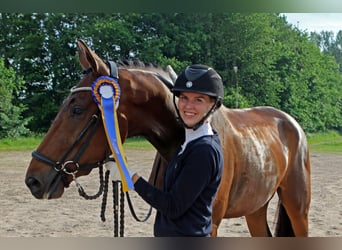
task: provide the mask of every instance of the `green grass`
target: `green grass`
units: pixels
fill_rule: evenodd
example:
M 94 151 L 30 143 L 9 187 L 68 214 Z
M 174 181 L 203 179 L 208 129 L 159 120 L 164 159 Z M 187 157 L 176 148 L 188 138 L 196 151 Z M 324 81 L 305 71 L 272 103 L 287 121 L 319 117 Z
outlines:
M 15 139 L 10 138 L 6 138 L 0 139 L 0 151 L 12 151 L 29 150 L 33 150 L 38 146 L 41 141 L 43 137 L 21 137 L 19 138 L 13 138 Z
M 12 139 L 13 138 L 8 138 L 0 139 L 0 151 L 13 151 L 28 150 L 32 150 L 36 149 L 38 145 L 39 145 L 43 138 L 43 136 L 38 136 L 36 137 L 24 137 Z M 135 138 L 130 138 L 125 141 L 124 146 L 125 149 L 133 149 L 148 150 L 153 149 L 153 147 L 148 141 L 141 137 L 133 137 Z
M 329 153 L 342 153 L 342 135 L 336 131 L 329 131 L 329 132 L 309 134 L 307 136 L 309 144 L 310 151 L 314 152 Z M 0 139 L 0 151 L 13 151 L 28 150 L 32 150 L 36 149 L 39 144 L 42 140 L 44 136 L 37 136 L 35 137 L 28 137 L 13 139 L 10 138 Z M 127 149 L 150 150 L 154 148 L 147 140 L 141 137 L 128 138 L 124 144 L 124 148 Z
M 312 134 L 308 134 L 307 136 L 309 144 L 310 150 L 310 151 L 314 152 L 329 153 L 342 153 L 342 136 L 339 132 L 335 131 L 330 131 L 326 132 Z
M 152 143 L 151 145 L 145 138 L 141 137 L 132 137 L 134 138 L 129 138 L 125 141 L 124 145 L 123 145 L 125 149 L 134 149 L 149 150 L 153 149 Z

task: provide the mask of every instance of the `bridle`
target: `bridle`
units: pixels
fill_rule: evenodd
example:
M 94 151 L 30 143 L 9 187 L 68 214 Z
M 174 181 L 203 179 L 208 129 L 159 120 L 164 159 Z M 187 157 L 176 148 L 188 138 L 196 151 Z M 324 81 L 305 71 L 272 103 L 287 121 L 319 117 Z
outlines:
M 82 165 L 81 166 L 78 162 L 80 158 L 83 154 L 90 142 L 100 122 L 99 115 L 100 117 L 100 109 L 98 109 L 97 113 L 93 115 L 86 125 L 79 134 L 75 140 L 70 146 L 67 150 L 57 162 L 44 155 L 36 150 L 32 152 L 32 157 L 37 160 L 42 162 L 54 168 L 57 172 L 62 174 L 62 179 L 65 187 L 68 187 L 68 183 L 64 175 L 71 175 L 78 186 L 76 178 L 77 172 L 82 171 L 90 171 L 95 168 L 102 167 L 104 163 L 113 160 L 110 157 L 110 151 L 107 145 L 106 155 L 104 159 L 100 161 L 93 163 Z M 114 78 L 118 79 L 118 69 L 116 63 L 112 61 L 107 61 L 107 64 L 110 70 L 110 76 Z M 87 134 L 88 130 L 90 130 L 85 140 L 82 144 L 72 160 L 66 160 L 76 145 L 81 141 L 83 137 Z M 156 72 L 156 76 L 166 85 L 168 89 L 172 89 L 173 83 L 161 75 Z M 70 90 L 72 94 L 77 92 L 88 91 L 92 92 L 92 87 L 78 87 L 74 86 Z M 82 73 L 87 74 L 92 73 L 92 68 L 88 68 Z
M 32 157 L 37 160 L 41 161 L 54 168 L 58 172 L 56 173 L 62 174 L 62 178 L 64 186 L 68 187 L 69 185 L 65 176 L 67 175 L 71 175 L 76 183 L 80 191 L 81 187 L 77 181 L 76 176 L 77 172 L 82 171 L 90 171 L 95 168 L 101 167 L 107 162 L 111 160 L 110 155 L 110 151 L 107 145 L 106 155 L 104 159 L 100 161 L 93 163 L 82 165 L 81 166 L 78 162 L 81 157 L 88 146 L 100 123 L 100 109 L 98 109 L 97 113 L 93 115 L 74 141 L 63 155 L 58 161 L 53 161 L 48 157 L 42 154 L 37 151 L 32 151 Z M 76 145 L 81 141 L 83 137 L 87 134 L 88 130 L 90 130 L 85 140 L 81 145 L 78 151 L 72 160 L 66 160 Z M 110 76 L 118 79 L 118 72 L 116 64 L 112 61 L 108 61 L 107 64 L 110 70 Z M 92 87 L 79 87 L 75 86 L 70 89 L 71 94 L 79 92 L 88 91 L 92 92 Z M 92 73 L 92 68 L 88 68 L 82 73 L 87 74 Z M 73 168 L 69 167 L 73 165 Z
M 97 113 L 93 115 L 74 141 L 58 161 L 55 161 L 35 150 L 31 153 L 33 158 L 46 164 L 54 168 L 57 173 L 61 174 L 64 186 L 68 188 L 68 184 L 66 176 L 71 175 L 76 184 L 80 195 L 87 199 L 94 199 L 99 197 L 103 193 L 103 197 L 101 211 L 101 220 L 105 221 L 104 215 L 105 211 L 108 187 L 109 172 L 107 169 L 105 179 L 103 181 L 103 165 L 108 162 L 114 160 L 109 156 L 111 155 L 108 144 L 107 146 L 106 155 L 104 159 L 94 163 L 80 165 L 78 162 L 81 157 L 84 153 L 96 131 L 101 121 L 99 118 L 101 111 L 99 107 Z M 94 195 L 90 196 L 85 193 L 82 187 L 77 181 L 76 174 L 80 171 L 90 171 L 95 168 L 99 168 L 100 180 L 100 187 L 98 192 Z M 113 181 L 114 223 L 114 236 L 118 236 L 118 185 L 119 181 Z M 151 206 L 145 218 L 141 219 L 136 215 L 130 198 L 127 191 L 126 195 L 130 211 L 135 220 L 141 222 L 145 222 L 150 216 L 152 212 L 152 208 Z M 123 231 L 124 199 L 122 190 L 121 189 L 120 200 L 120 208 L 121 220 L 120 236 L 123 236 Z M 116 66 L 114 62 L 109 61 L 107 63 L 110 69 L 110 76 L 118 79 L 118 74 Z M 72 94 L 77 92 L 88 91 L 93 92 L 92 87 L 79 87 L 75 86 L 70 89 Z M 66 160 L 76 145 L 78 145 L 85 136 L 88 134 L 84 141 L 79 148 L 72 160 Z M 155 75 L 169 88 L 173 85 L 165 78 L 158 74 Z M 161 163 L 160 158 L 157 165 L 157 172 L 153 182 L 155 183 Z M 90 68 L 83 72 L 87 74 L 91 72 L 91 68 Z
M 55 161 L 37 151 L 32 151 L 32 157 L 52 167 L 59 173 L 73 176 L 73 180 L 76 180 L 76 174 L 80 171 L 90 171 L 95 168 L 99 167 L 110 160 L 108 151 L 106 154 L 106 157 L 102 160 L 92 163 L 81 165 L 78 162 L 81 157 L 84 153 L 96 131 L 100 123 L 99 115 L 99 109 L 98 112 L 92 116 L 88 122 L 73 142 L 59 160 Z M 73 160 L 67 160 L 75 146 L 79 144 L 85 136 L 85 139 L 72 159 Z M 71 89 L 71 93 L 74 93 L 82 91 L 91 91 L 91 87 L 74 87 Z M 65 187 L 68 187 L 68 184 L 64 175 L 62 175 L 63 182 Z

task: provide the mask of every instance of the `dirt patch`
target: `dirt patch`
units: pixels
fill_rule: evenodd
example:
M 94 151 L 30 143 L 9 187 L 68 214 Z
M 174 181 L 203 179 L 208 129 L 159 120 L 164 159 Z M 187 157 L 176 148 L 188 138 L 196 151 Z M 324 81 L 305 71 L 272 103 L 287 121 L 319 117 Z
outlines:
M 113 206 L 110 192 L 107 204 L 106 221 L 102 222 L 100 218 L 101 199 L 91 200 L 86 200 L 79 196 L 74 183 L 65 192 L 62 198 L 53 200 L 38 200 L 33 197 L 24 183 L 25 172 L 31 158 L 31 151 L 22 151 L 18 152 L 0 152 L 0 199 L 1 205 L 0 236 L 7 237 L 113 237 Z M 316 237 L 322 237 L 326 236 L 333 237 L 342 236 L 342 155 L 318 154 L 312 153 L 311 158 L 312 182 L 312 198 L 309 219 L 309 236 Z M 155 211 L 147 222 L 141 223 L 135 221 L 129 212 L 127 202 L 125 202 L 125 236 L 142 237 L 148 237 L 152 236 Z M 155 151 L 133 150 L 127 150 L 126 154 L 131 167 L 137 170 L 147 178 L 154 157 Z M 236 237 L 248 237 L 249 235 L 245 221 L 242 217 L 223 221 L 219 229 L 219 236 Z M 78 178 L 88 193 L 96 193 L 98 186 L 98 171 L 93 171 L 89 176 Z M 143 218 L 149 209 L 148 205 L 132 191 L 131 196 L 138 215 Z M 274 212 L 276 200 L 271 202 L 270 213 Z

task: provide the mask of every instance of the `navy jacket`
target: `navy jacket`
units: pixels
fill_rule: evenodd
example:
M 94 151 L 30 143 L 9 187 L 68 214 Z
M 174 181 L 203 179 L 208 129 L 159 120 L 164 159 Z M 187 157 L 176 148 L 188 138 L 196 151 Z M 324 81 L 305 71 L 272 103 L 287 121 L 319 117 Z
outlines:
M 212 218 L 211 218 L 213 202 L 221 180 L 223 164 L 223 156 L 218 135 L 216 133 L 213 135 L 206 135 L 189 142 L 183 153 L 178 155 L 179 150 L 176 155 L 170 162 L 165 173 L 164 186 L 163 190 L 157 189 L 140 177 L 135 184 L 135 189 L 142 198 L 153 207 L 157 209 L 157 213 L 154 226 L 154 236 L 208 236 L 212 230 Z

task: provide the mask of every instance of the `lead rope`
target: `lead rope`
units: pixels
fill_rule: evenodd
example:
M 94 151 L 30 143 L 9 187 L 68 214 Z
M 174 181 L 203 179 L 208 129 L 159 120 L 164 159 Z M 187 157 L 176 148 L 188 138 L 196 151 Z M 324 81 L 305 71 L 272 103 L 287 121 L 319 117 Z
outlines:
M 113 191 L 113 202 L 114 232 L 114 237 L 123 237 L 124 235 L 124 192 L 122 188 L 122 185 L 120 185 L 121 181 L 112 181 Z M 101 219 L 104 223 L 106 221 L 105 214 L 106 207 L 107 203 L 108 185 L 109 175 L 110 171 L 108 169 L 106 172 L 106 176 L 103 195 L 102 203 L 101 208 Z M 119 223 L 118 225 L 119 217 L 119 213 L 120 215 L 120 232 L 119 229 Z M 120 188 L 120 203 L 119 200 L 119 186 Z M 119 204 L 120 206 L 120 212 L 119 209 Z
M 105 217 L 105 213 L 107 202 L 108 186 L 109 179 L 110 173 L 111 172 L 107 170 L 105 176 L 104 186 L 103 190 L 103 194 L 101 208 L 101 214 L 100 212 L 101 221 L 104 222 L 106 221 Z
M 124 222 L 125 208 L 124 204 L 125 198 L 125 192 L 128 203 L 129 208 L 132 215 L 136 221 L 140 222 L 144 222 L 148 220 L 151 215 L 152 211 L 152 207 L 151 206 L 145 218 L 141 219 L 137 216 L 134 210 L 132 202 L 128 193 L 123 191 L 123 186 L 121 181 L 115 180 L 117 181 L 112 181 L 113 189 L 113 202 L 114 232 L 114 237 L 124 237 Z M 119 190 L 120 192 L 120 200 L 119 197 Z
M 123 237 L 124 235 L 124 192 L 122 186 L 121 181 L 112 181 L 113 187 L 113 204 L 114 226 L 114 237 Z M 110 174 L 110 170 L 106 170 L 104 178 L 103 175 L 103 164 L 99 168 L 99 176 L 100 184 L 99 189 L 97 193 L 93 195 L 88 195 L 82 186 L 78 181 L 75 175 L 73 175 L 74 180 L 76 184 L 80 196 L 87 200 L 92 200 L 96 199 L 102 195 L 102 200 L 100 216 L 102 222 L 105 222 L 106 220 L 105 214 L 106 210 L 108 194 L 108 187 Z M 119 200 L 119 187 L 120 189 L 120 203 Z M 119 229 L 119 222 L 120 222 L 120 232 Z M 119 220 L 119 213 L 120 215 L 120 221 Z M 120 204 L 120 210 L 118 209 Z
M 114 237 L 124 237 L 124 192 L 121 184 L 120 193 L 120 232 L 119 229 L 118 221 L 119 215 L 119 186 L 122 181 L 112 181 L 113 187 L 113 203 L 114 225 Z M 96 199 L 103 193 L 102 200 L 100 217 L 102 222 L 106 222 L 105 213 L 107 204 L 108 190 L 109 179 L 110 175 L 110 171 L 108 169 L 105 174 L 105 178 L 103 180 L 103 167 L 99 168 L 100 184 L 99 191 L 94 195 L 87 195 L 82 186 L 76 181 L 80 196 L 88 200 Z
M 104 188 L 103 171 L 103 165 L 99 166 L 99 176 L 100 184 L 99 189 L 97 193 L 93 195 L 88 195 L 84 190 L 80 183 L 78 182 L 76 177 L 74 175 L 74 180 L 78 189 L 79 195 L 87 200 L 91 200 L 96 199 L 104 192 Z M 107 174 L 109 178 L 109 173 L 106 172 L 106 180 L 107 178 Z
M 118 205 L 119 201 L 118 200 L 119 184 L 121 184 L 120 193 L 120 237 L 124 237 L 124 207 L 125 193 L 130 211 L 135 220 L 139 222 L 143 222 L 147 221 L 150 217 L 152 213 L 152 206 L 150 206 L 150 208 L 145 218 L 141 219 L 136 215 L 131 199 L 128 192 L 124 192 L 122 183 L 118 180 L 114 180 L 116 181 L 112 181 L 113 185 L 113 193 L 114 225 L 114 237 L 118 237 Z M 161 160 L 159 159 L 158 158 L 157 168 L 155 176 L 153 182 L 155 185 L 161 164 Z
M 102 195 L 103 193 L 101 208 L 100 217 L 102 222 L 106 222 L 105 213 L 107 201 L 108 187 L 110 172 L 108 169 L 105 174 L 105 178 L 103 178 L 103 168 L 102 164 L 99 168 L 99 176 L 100 184 L 99 189 L 97 193 L 93 195 L 88 195 L 84 190 L 80 183 L 78 182 L 76 177 L 74 177 L 74 180 L 78 189 L 79 195 L 87 200 L 92 200 L 96 199 Z
M 123 187 L 121 184 L 120 193 L 120 205 L 121 203 L 120 210 L 120 236 L 123 237 L 124 235 L 124 198 L 125 200 L 124 194 Z
M 113 206 L 114 224 L 114 237 L 118 237 L 118 222 L 119 212 L 118 208 L 119 204 L 119 200 L 118 198 L 119 192 L 118 187 L 119 189 L 119 181 L 112 181 L 113 191 Z M 121 233 L 120 231 L 120 236 L 123 236 L 123 232 Z

